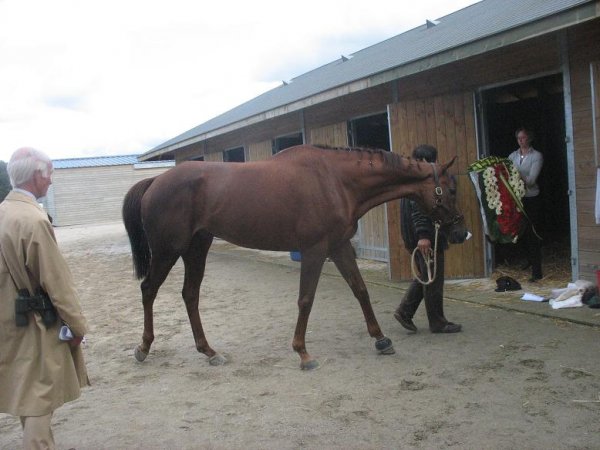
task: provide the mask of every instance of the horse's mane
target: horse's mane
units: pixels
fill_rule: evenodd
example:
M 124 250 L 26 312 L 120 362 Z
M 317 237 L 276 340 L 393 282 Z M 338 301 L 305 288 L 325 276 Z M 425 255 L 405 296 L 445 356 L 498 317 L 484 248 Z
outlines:
M 363 147 L 335 147 L 323 145 L 313 145 L 314 147 L 326 150 L 342 152 L 357 152 L 362 155 L 366 153 L 368 154 L 370 159 L 375 155 L 379 156 L 384 164 L 388 165 L 394 168 L 405 168 L 410 165 L 413 160 L 399 155 L 396 153 L 382 149 Z

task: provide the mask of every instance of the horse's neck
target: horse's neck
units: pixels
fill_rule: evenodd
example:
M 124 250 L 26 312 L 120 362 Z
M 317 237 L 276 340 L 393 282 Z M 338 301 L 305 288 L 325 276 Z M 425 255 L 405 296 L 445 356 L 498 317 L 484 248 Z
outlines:
M 363 168 L 353 175 L 354 194 L 357 204 L 357 216 L 361 216 L 374 207 L 380 204 L 403 197 L 416 196 L 423 181 L 429 177 L 430 172 L 424 164 L 409 164 L 407 160 L 403 160 L 401 164 L 396 165 L 388 164 L 383 160 L 378 159 L 372 163 L 366 162 L 369 168 Z

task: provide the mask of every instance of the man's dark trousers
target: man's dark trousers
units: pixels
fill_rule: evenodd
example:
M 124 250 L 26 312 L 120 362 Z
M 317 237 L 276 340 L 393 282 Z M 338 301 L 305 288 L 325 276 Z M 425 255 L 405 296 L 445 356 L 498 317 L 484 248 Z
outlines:
M 437 256 L 437 267 L 435 279 L 431 284 L 425 286 L 416 280 L 412 281 L 398 309 L 406 317 L 412 319 L 414 316 L 422 300 L 424 299 L 429 323 L 430 330 L 435 331 L 441 330 L 448 322 L 444 315 L 443 306 L 444 264 L 444 251 L 438 249 Z M 424 258 L 419 250 L 415 256 L 417 268 L 419 272 L 419 278 L 424 281 L 428 281 L 427 274 L 427 267 Z M 433 262 L 431 265 L 431 271 L 433 271 Z

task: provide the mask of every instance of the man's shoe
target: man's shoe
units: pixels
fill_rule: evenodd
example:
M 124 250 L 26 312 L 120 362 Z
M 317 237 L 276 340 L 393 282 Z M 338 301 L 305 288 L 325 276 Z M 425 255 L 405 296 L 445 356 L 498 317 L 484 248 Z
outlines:
M 432 333 L 456 333 L 461 331 L 462 330 L 462 326 L 460 324 L 456 324 L 451 322 L 448 322 L 444 327 L 438 330 L 431 330 Z
M 413 332 L 417 332 L 417 328 L 411 319 L 407 317 L 402 313 L 398 311 L 394 312 L 394 316 L 399 323 L 406 329 Z

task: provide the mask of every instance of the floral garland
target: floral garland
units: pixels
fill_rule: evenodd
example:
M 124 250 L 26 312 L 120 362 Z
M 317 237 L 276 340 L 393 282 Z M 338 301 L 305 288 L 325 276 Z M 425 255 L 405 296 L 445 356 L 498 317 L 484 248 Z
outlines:
M 486 233 L 492 242 L 507 243 L 516 243 L 524 227 L 524 209 L 521 199 L 525 193 L 525 186 L 516 168 L 509 159 L 492 156 L 475 162 L 469 166 L 468 170 L 475 187 L 482 209 L 482 216 L 484 220 Z

